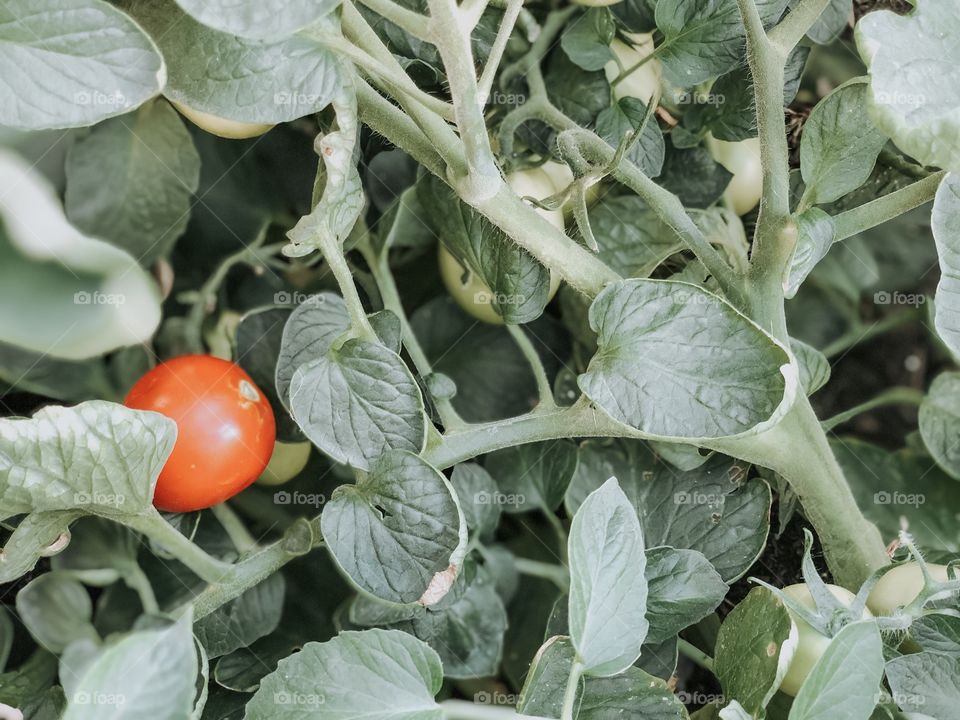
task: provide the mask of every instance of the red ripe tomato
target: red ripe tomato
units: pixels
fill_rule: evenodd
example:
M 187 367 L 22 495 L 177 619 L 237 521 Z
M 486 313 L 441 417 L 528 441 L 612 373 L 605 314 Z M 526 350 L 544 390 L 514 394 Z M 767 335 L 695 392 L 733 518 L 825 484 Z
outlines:
M 274 449 L 275 421 L 269 402 L 244 370 L 234 363 L 207 355 L 191 355 L 173 359 L 150 370 L 132 388 L 124 402 L 127 407 L 158 412 L 174 420 L 179 428 L 174 448 L 158 478 L 153 504 L 160 510 L 184 512 L 207 508 L 227 500 L 255 481 L 264 470 Z

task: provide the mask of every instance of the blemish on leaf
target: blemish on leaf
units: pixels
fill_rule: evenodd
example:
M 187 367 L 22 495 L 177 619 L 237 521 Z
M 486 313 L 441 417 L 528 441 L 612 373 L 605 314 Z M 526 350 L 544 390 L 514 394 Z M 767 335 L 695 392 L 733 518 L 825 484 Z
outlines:
M 459 570 L 458 566 L 451 564 L 448 568 L 434 575 L 428 587 L 424 592 L 418 601 L 421 606 L 428 607 L 437 603 L 447 594 L 452 587 L 457 577 Z
M 777 650 L 777 643 L 771 642 L 767 646 L 766 651 L 767 657 L 775 657 Z

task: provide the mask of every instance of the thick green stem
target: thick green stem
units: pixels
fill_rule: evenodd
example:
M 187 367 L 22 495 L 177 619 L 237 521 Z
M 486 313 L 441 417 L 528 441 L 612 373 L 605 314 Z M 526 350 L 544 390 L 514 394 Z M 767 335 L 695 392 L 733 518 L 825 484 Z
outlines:
M 770 40 L 784 55 L 788 54 L 803 38 L 832 0 L 801 0 L 792 7 L 789 13 L 779 25 L 770 32 Z
M 481 105 L 485 105 L 488 100 L 499 65 L 523 5 L 523 0 L 508 0 L 498 32 L 478 84 L 478 98 Z
M 145 535 L 169 552 L 201 579 L 209 583 L 217 583 L 230 574 L 234 566 L 210 555 L 192 542 L 171 525 L 155 510 L 151 510 L 142 515 L 124 517 L 120 522 Z
M 713 673 L 713 659 L 690 642 L 682 638 L 678 638 L 678 650 L 697 665 L 702 668 Z
M 521 574 L 547 580 L 554 583 L 561 591 L 566 592 L 569 588 L 569 574 L 564 566 L 517 557 L 515 560 L 515 568 Z
M 224 529 L 237 550 L 242 555 L 254 551 L 258 546 L 257 540 L 251 535 L 246 526 L 227 503 L 222 503 L 212 507 L 211 511 Z
M 574 720 L 577 714 L 576 709 L 576 701 L 579 689 L 580 681 L 583 670 L 583 666 L 579 658 L 577 656 L 572 662 L 564 693 L 563 702 L 561 712 L 561 720 Z
M 428 30 L 428 17 L 418 12 L 413 11 L 391 0 L 359 0 L 368 8 L 382 17 L 388 20 L 418 39 L 432 43 L 433 39 Z
M 358 337 L 375 342 L 377 337 L 369 321 L 355 285 L 352 274 L 343 254 L 343 250 L 338 240 L 334 237 L 325 235 L 319 238 L 321 249 L 329 267 L 334 275 L 343 296 L 351 321 L 353 331 Z

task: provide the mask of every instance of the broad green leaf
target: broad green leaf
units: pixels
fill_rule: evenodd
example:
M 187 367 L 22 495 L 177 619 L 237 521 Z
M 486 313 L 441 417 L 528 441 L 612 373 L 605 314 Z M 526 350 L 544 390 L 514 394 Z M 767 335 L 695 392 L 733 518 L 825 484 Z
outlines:
M 862 621 L 845 626 L 831 641 L 823 655 L 817 662 L 798 693 L 789 714 L 789 720 L 834 720 L 839 717 L 849 720 L 869 720 L 878 700 L 878 690 L 884 674 L 883 644 L 876 623 L 872 621 Z
M 561 35 L 560 44 L 567 56 L 577 65 L 585 70 L 592 71 L 601 70 L 614 56 L 609 46 L 616 33 L 616 26 L 613 16 L 604 8 L 589 8 L 585 13 L 573 19 L 565 32 Z
M 911 533 L 921 547 L 933 547 L 956 552 L 960 551 L 960 531 L 956 520 L 960 515 L 960 497 L 956 492 L 955 481 L 945 474 L 926 453 L 920 454 L 907 449 L 892 453 L 876 446 L 854 438 L 834 438 L 831 443 L 834 452 L 854 493 L 858 505 L 868 520 L 876 523 L 884 537 L 894 537 L 902 527 L 903 518 L 907 521 Z
M 682 703 L 664 680 L 650 675 L 635 667 L 630 667 L 624 673 L 606 678 L 587 677 L 582 680 L 576 703 L 575 717 L 579 720 L 614 720 L 618 718 L 642 718 L 646 720 L 685 720 L 688 716 Z M 569 637 L 556 636 L 551 638 L 541 647 L 533 661 L 518 703 L 518 711 L 528 716 L 560 718 L 563 696 L 575 652 Z
M 65 573 L 51 572 L 39 576 L 26 585 L 17 593 L 16 608 L 20 619 L 38 643 L 53 653 L 61 653 L 71 642 L 87 639 L 98 641 L 99 637 L 92 624 L 93 607 L 89 594 L 82 584 Z
M 483 467 L 475 463 L 460 463 L 454 467 L 450 481 L 457 494 L 468 528 L 481 537 L 493 531 L 498 525 L 503 505 L 498 502 L 499 490 L 495 481 Z
M 284 578 L 281 574 L 275 573 L 237 597 L 196 622 L 194 628 L 195 635 L 210 658 L 216 658 L 250 645 L 256 640 L 273 632 L 280 621 L 285 590 Z
M 808 38 L 821 45 L 829 45 L 837 39 L 848 25 L 849 20 L 853 12 L 853 5 L 852 0 L 829 0 L 828 4 L 807 33 Z M 791 0 L 790 5 L 792 7 L 798 4 L 799 0 Z
M 57 660 L 55 656 L 42 649 L 38 649 L 24 662 L 18 667 L 0 675 L 0 702 L 13 707 L 29 712 L 31 707 L 44 692 L 55 682 L 57 671 Z
M 742 49 L 743 27 L 736 1 L 730 0 L 710 0 L 703 2 L 696 0 L 664 0 L 657 3 L 655 16 L 658 29 L 663 32 L 664 37 L 659 54 L 666 76 L 671 83 L 680 87 L 691 87 L 729 71 L 737 62 Z
M 442 661 L 445 677 L 450 679 L 487 677 L 497 675 L 503 648 L 503 638 L 507 625 L 506 611 L 491 578 L 481 570 L 469 583 L 461 595 L 450 603 L 445 599 L 435 608 L 416 608 L 412 618 L 392 625 L 393 627 L 406 631 L 427 643 L 436 651 Z
M 861 19 L 856 26 L 856 45 L 869 70 L 871 82 L 871 113 L 879 128 L 903 150 L 924 165 L 930 165 L 960 171 L 960 86 L 953 81 L 953 69 L 960 58 L 960 49 L 954 39 L 960 31 L 960 0 L 918 0 L 916 9 L 909 15 L 901 16 L 887 10 L 872 12 Z
M 803 130 L 800 147 L 801 171 L 806 187 L 804 195 L 811 205 L 832 202 L 863 184 L 871 174 L 880 151 L 888 140 L 873 123 L 867 111 L 868 83 L 859 79 L 848 82 L 835 90 L 815 106 Z
M 324 239 L 330 239 L 338 248 L 345 241 L 363 210 L 365 199 L 355 157 L 359 128 L 358 110 L 356 93 L 352 83 L 345 81 L 330 98 L 336 121 L 334 130 L 318 135 L 314 142 L 314 151 L 323 161 L 316 178 L 317 188 L 322 181 L 322 189 L 312 211 L 301 219 L 287 234 L 292 243 L 284 248 L 284 254 L 291 257 L 301 257 L 323 247 Z M 343 75 L 352 80 L 352 71 L 343 71 Z
M 337 339 L 350 329 L 350 319 L 344 301 L 339 295 L 324 292 L 307 298 L 292 311 L 284 326 L 281 345 L 277 362 L 275 380 L 278 396 L 288 406 L 290 385 L 296 370 L 300 367 L 325 356 Z
M 106 240 L 130 253 L 144 266 L 150 266 L 156 258 L 166 255 L 186 228 L 190 217 L 193 195 L 199 187 L 200 159 L 189 133 L 176 111 L 162 99 L 145 105 L 134 113 L 104 121 L 71 147 L 66 163 L 67 185 L 65 204 L 68 218 L 77 228 L 91 236 Z
M 682 472 L 658 460 L 645 444 L 635 441 L 588 441 L 581 446 L 577 471 L 565 497 L 565 504 L 569 513 L 574 513 L 588 494 L 600 486 L 610 477 L 617 477 L 641 520 L 647 546 L 697 550 L 707 558 L 725 582 L 732 582 L 744 574 L 763 550 L 769 529 L 770 489 L 762 480 L 743 481 L 745 470 L 743 464 L 717 455 L 693 471 Z
M 506 323 L 517 324 L 530 322 L 540 316 L 549 298 L 549 272 L 539 261 L 518 245 L 476 211 L 461 201 L 444 182 L 430 174 L 418 182 L 418 198 L 427 213 L 426 218 L 432 225 L 443 246 L 469 271 L 473 273 L 492 293 L 494 307 Z
M 39 411 L 30 419 L 2 419 L 0 425 L 0 519 L 31 512 L 79 509 L 92 513 L 111 515 L 139 513 L 152 509 L 153 490 L 160 472 L 173 446 L 176 430 L 175 422 L 157 413 L 133 410 L 105 401 L 91 401 L 71 408 L 48 406 Z
M 303 441 L 303 436 L 295 422 L 286 409 L 286 400 L 279 395 L 275 380 L 278 370 L 278 357 L 282 350 L 282 339 L 285 326 L 292 313 L 288 307 L 262 307 L 245 313 L 236 328 L 235 348 L 232 352 L 236 363 L 247 372 L 269 400 L 277 424 L 277 439 L 283 441 Z
M 797 372 L 783 348 L 725 301 L 695 285 L 670 281 L 626 280 L 605 287 L 590 308 L 590 325 L 598 334 L 599 350 L 578 382 L 582 392 L 616 420 L 649 435 L 684 440 L 721 437 L 743 433 L 771 421 L 784 400 L 791 400 L 797 384 Z
M 508 513 L 527 512 L 538 508 L 551 513 L 562 503 L 564 495 L 576 468 L 577 460 L 577 448 L 572 442 L 563 440 L 520 445 L 492 453 L 487 456 L 485 467 L 496 482 L 501 493 L 493 501 L 501 500 L 502 510 Z
M 368 469 L 375 460 L 388 450 L 407 450 L 418 453 L 422 450 L 426 435 L 426 420 L 421 392 L 409 369 L 397 354 L 380 344 L 352 338 L 338 348 L 330 350 L 327 355 L 297 368 L 291 381 L 290 400 L 292 413 L 306 436 L 318 447 L 334 459 L 360 469 Z
M 705 146 L 700 145 L 690 148 L 680 148 L 675 139 L 667 147 L 663 168 L 658 183 L 679 197 L 685 207 L 702 209 L 709 207 L 721 198 L 733 176 L 722 164 L 717 161 Z
M 931 225 L 938 253 L 941 275 L 936 291 L 934 321 L 937 333 L 955 356 L 960 356 L 960 174 L 950 173 L 943 180 L 937 190 L 932 211 Z
M 324 507 L 321 522 L 324 539 L 338 564 L 359 588 L 385 601 L 399 603 L 419 602 L 426 606 L 434 604 L 450 589 L 461 567 L 466 543 L 466 528 L 453 490 L 446 478 L 419 457 L 403 451 L 390 451 L 382 456 L 354 485 L 341 485 Z
M 108 646 L 85 671 L 68 700 L 68 706 L 62 720 L 181 720 L 188 717 L 193 707 L 198 666 L 197 655 L 191 631 L 192 620 L 189 614 L 165 629 L 135 632 Z
M 395 630 L 372 629 L 361 632 L 345 632 L 325 643 L 310 642 L 299 652 L 280 662 L 278 670 L 263 679 L 260 688 L 247 705 L 245 719 L 250 720 L 348 720 L 358 718 L 369 720 L 442 720 L 444 714 L 433 698 L 442 685 L 443 671 L 440 659 L 428 645 L 406 633 Z
M 606 677 L 621 672 L 636 661 L 649 627 L 646 614 L 648 588 L 644 573 L 646 559 L 643 534 L 635 510 L 615 479 L 611 479 L 587 497 L 574 516 L 568 542 L 570 577 L 569 610 L 570 635 L 585 674 Z
M 192 109 L 240 122 L 269 124 L 289 121 L 320 110 L 328 105 L 341 85 L 342 73 L 337 57 L 318 43 L 306 37 L 296 36 L 270 41 L 248 40 L 204 26 L 185 13 L 171 0 L 123 0 L 122 4 L 156 41 L 166 62 L 169 76 L 163 92 L 168 99 Z
M 737 700 L 748 713 L 759 716 L 779 687 L 796 649 L 797 639 L 795 627 L 782 602 L 770 591 L 762 587 L 756 587 L 728 614 L 720 628 L 714 653 L 714 668 L 728 700 Z
M 156 46 L 131 19 L 103 0 L 32 0 L 25 2 L 4 3 L 0 10 L 0 75 L 5 79 L 0 88 L 0 125 L 28 130 L 85 126 L 129 111 L 161 91 L 166 79 L 166 70 Z
M 797 359 L 799 367 L 801 385 L 809 396 L 824 386 L 829 381 L 831 374 L 831 366 L 827 357 L 817 349 L 801 341 L 791 338 L 790 347 Z
M 960 657 L 960 617 L 944 613 L 929 613 L 914 620 L 909 629 L 910 638 L 916 642 L 922 650 Z
M 834 239 L 834 224 L 832 218 L 820 208 L 813 207 L 796 216 L 798 239 L 784 282 L 784 295 L 789 299 L 794 297 L 802 284 L 813 269 L 832 247 Z
M 960 479 L 960 373 L 946 372 L 935 378 L 919 409 L 919 428 L 925 445 L 940 467 L 954 479 Z
M 18 310 L 0 315 L 0 341 L 59 358 L 79 360 L 149 340 L 160 321 L 159 297 L 154 282 L 126 251 L 84 235 L 67 222 L 55 189 L 20 157 L 0 148 L 0 187 L 5 188 L 0 208 L 0 303 Z
M 645 643 L 661 643 L 676 635 L 679 631 L 699 621 L 718 607 L 729 589 L 706 558 L 698 551 L 658 547 L 646 552 L 647 607 L 646 616 L 650 624 Z
M 925 651 L 895 658 L 886 664 L 886 672 L 895 701 L 903 710 L 939 720 L 951 720 L 956 717 L 957 708 L 960 703 L 960 656 Z
M 630 97 L 623 97 L 599 114 L 596 124 L 596 132 L 614 148 L 618 147 L 627 133 L 639 130 L 647 113 L 647 108 L 641 99 Z M 665 155 L 665 140 L 654 115 L 646 124 L 639 139 L 626 156 L 632 162 L 648 177 L 654 178 L 661 174 Z M 633 195 L 625 197 L 637 198 Z
M 676 234 L 664 225 L 646 203 L 639 197 L 633 194 L 604 198 L 590 208 L 589 215 L 590 224 L 599 248 L 598 256 L 613 269 L 626 277 L 647 277 L 666 259 L 684 247 Z
M 124 578 L 132 578 L 138 575 L 137 554 L 140 547 L 140 538 L 130 530 L 116 522 L 89 515 L 71 526 L 71 539 L 69 545 L 50 560 L 53 568 L 78 579 L 85 584 L 97 587 L 106 587 Z
M 0 610 L 0 672 L 2 672 L 6 665 L 10 655 L 14 640 L 14 629 L 13 622 L 4 606 Z
M 64 402 L 79 402 L 95 398 L 109 398 L 114 392 L 106 365 L 99 358 L 82 361 L 72 361 L 53 358 L 12 345 L 0 342 L 0 381 L 16 386 L 22 390 Z
M 246 38 L 261 39 L 275 38 L 287 36 L 309 25 L 324 15 L 334 10 L 340 3 L 336 0 L 219 0 L 176 0 L 180 7 L 201 23 L 230 34 Z
M 47 549 L 61 538 L 69 536 L 68 530 L 70 523 L 82 515 L 82 510 L 31 513 L 24 517 L 0 550 L 0 584 L 11 582 L 33 569 L 40 558 L 46 554 Z

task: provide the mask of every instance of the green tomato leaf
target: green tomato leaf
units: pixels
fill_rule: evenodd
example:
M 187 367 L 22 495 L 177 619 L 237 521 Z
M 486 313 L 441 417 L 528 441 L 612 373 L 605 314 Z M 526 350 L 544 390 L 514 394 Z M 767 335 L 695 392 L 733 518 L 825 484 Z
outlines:
M 128 253 L 105 242 L 84 235 L 67 222 L 56 189 L 24 160 L 9 151 L 0 150 L 0 187 L 6 188 L 0 211 L 0 301 L 7 307 L 16 307 L 18 311 L 0 314 L 0 340 L 38 353 L 71 360 L 81 360 L 149 340 L 160 322 L 160 309 L 155 284 Z
M 444 713 L 434 699 L 442 684 L 443 668 L 439 657 L 428 645 L 406 633 L 396 630 L 371 629 L 361 632 L 347 631 L 327 642 L 306 644 L 301 651 L 281 661 L 277 670 L 263 679 L 260 688 L 247 705 L 245 717 L 249 720 L 301 720 L 306 716 L 314 720 L 345 720 L 361 717 L 365 720 L 442 720 Z
M 576 468 L 577 460 L 577 449 L 573 442 L 560 440 L 520 445 L 495 452 L 487 456 L 485 466 L 498 485 L 501 495 L 496 496 L 492 501 L 502 500 L 503 510 L 508 513 L 527 512 L 538 508 L 551 513 L 559 507 Z
M 790 347 L 797 359 L 799 365 L 800 381 L 807 394 L 811 395 L 824 386 L 829 381 L 831 374 L 831 366 L 827 357 L 817 349 L 801 341 L 791 338 Z
M 816 43 L 822 45 L 828 45 L 834 42 L 842 33 L 847 26 L 853 11 L 853 0 L 829 0 L 828 4 L 819 17 L 807 33 L 807 37 Z M 798 4 L 799 0 L 790 0 L 791 8 Z
M 800 145 L 801 172 L 806 187 L 804 195 L 810 204 L 821 204 L 831 202 L 856 189 L 870 177 L 880 151 L 886 143 L 887 137 L 876 128 L 867 111 L 868 85 L 865 80 L 857 79 L 842 85 L 817 104 L 804 127 Z
M 100 123 L 89 134 L 71 146 L 66 163 L 67 185 L 65 204 L 68 218 L 77 228 L 91 236 L 107 240 L 130 253 L 144 266 L 149 267 L 155 259 L 167 254 L 185 230 L 191 214 L 192 197 L 199 187 L 200 159 L 189 133 L 177 112 L 166 102 L 159 100 L 143 106 L 137 112 Z
M 336 460 L 360 469 L 369 469 L 371 464 L 387 450 L 408 450 L 419 454 L 424 445 L 426 434 L 426 420 L 421 392 L 408 368 L 397 354 L 380 344 L 356 339 L 352 339 L 320 358 L 298 368 L 293 376 L 290 389 L 291 411 L 304 433 L 316 446 Z
M 457 494 L 469 530 L 481 537 L 493 531 L 498 525 L 503 505 L 497 502 L 500 490 L 491 475 L 481 466 L 475 463 L 461 463 L 454 467 L 450 481 Z
M 216 658 L 250 645 L 256 640 L 273 632 L 279 624 L 283 608 L 285 585 L 283 575 L 275 573 L 234 599 L 197 621 L 194 626 L 194 632 L 209 658 Z
M 197 653 L 191 631 L 192 619 L 189 613 L 166 629 L 135 632 L 108 646 L 86 668 L 81 678 L 75 682 L 63 720 L 103 720 L 108 717 L 129 720 L 182 720 L 190 715 L 193 708 L 198 667 Z
M 910 638 L 916 642 L 922 650 L 943 654 L 960 657 L 960 617 L 943 613 L 928 613 L 914 620 L 909 629 Z
M 378 598 L 393 603 L 418 603 L 427 606 L 437 603 L 452 586 L 462 565 L 466 543 L 466 526 L 453 489 L 445 477 L 420 458 L 407 452 L 392 451 L 384 454 L 356 484 L 339 486 L 324 508 L 321 523 L 324 538 L 339 566 L 358 587 Z
M 272 124 L 289 121 L 323 109 L 332 101 L 343 81 L 341 66 L 336 56 L 313 40 L 298 35 L 271 41 L 249 40 L 204 26 L 181 10 L 173 0 L 123 0 L 122 4 L 156 41 L 167 64 L 169 76 L 163 91 L 166 97 L 189 108 L 239 122 Z
M 665 546 L 699 551 L 708 559 L 726 583 L 733 582 L 751 566 L 762 551 L 769 531 L 770 489 L 762 480 L 743 481 L 745 469 L 741 463 L 716 455 L 699 467 L 684 473 L 660 461 L 645 444 L 637 441 L 602 441 L 590 440 L 580 447 L 578 467 L 565 498 L 568 513 L 574 513 L 589 493 L 600 486 L 610 477 L 616 477 L 640 517 L 646 542 L 650 547 Z
M 706 208 L 721 198 L 733 176 L 723 165 L 716 161 L 708 149 L 702 145 L 690 148 L 679 148 L 676 138 L 672 138 L 672 142 L 667 146 L 665 160 L 659 182 L 663 187 L 677 195 L 687 208 Z
M 789 666 L 797 645 L 797 635 L 790 617 L 783 604 L 770 590 L 757 586 L 726 616 L 717 637 L 714 658 L 714 667 L 727 699 L 738 701 L 751 716 L 759 716 L 778 688 Z
M 0 552 L 0 583 L 8 583 L 32 570 L 41 557 L 47 554 L 46 549 L 63 537 L 69 537 L 68 529 L 71 523 L 83 514 L 82 511 L 53 511 L 32 513 L 23 518 Z
M 635 194 L 603 198 L 589 210 L 590 223 L 599 248 L 598 256 L 614 270 L 627 277 L 647 277 L 666 259 L 684 247 L 676 234 L 664 225 L 646 203 Z
M 140 537 L 119 523 L 89 515 L 76 523 L 70 528 L 71 540 L 64 550 L 51 558 L 51 565 L 55 569 L 78 579 L 85 584 L 97 587 L 106 587 L 124 578 L 132 578 L 138 574 L 137 555 L 140 545 Z
M 935 302 L 934 323 L 938 334 L 956 358 L 960 356 L 960 175 L 951 173 L 946 176 L 937 189 L 932 212 L 931 225 L 938 253 L 941 275 L 936 291 Z
M 688 716 L 683 705 L 664 680 L 650 675 L 636 667 L 629 667 L 625 672 L 608 678 L 587 677 L 582 679 L 575 704 L 576 710 L 574 716 L 579 720 L 612 720 L 616 718 L 642 718 L 646 720 L 685 720 Z M 556 636 L 549 639 L 539 650 L 532 663 L 520 696 L 517 711 L 526 715 L 554 718 L 560 718 L 565 687 L 575 655 L 573 645 L 568 637 Z
M 797 384 L 797 372 L 783 348 L 725 301 L 695 285 L 671 281 L 629 280 L 606 286 L 590 308 L 590 325 L 598 334 L 599 350 L 577 382 L 583 392 L 613 418 L 647 435 L 680 440 L 708 439 L 755 431 L 778 417 L 778 409 L 791 400 Z
M 639 130 L 647 113 L 647 108 L 641 99 L 630 97 L 624 97 L 600 113 L 596 121 L 596 132 L 614 148 L 618 147 L 627 133 Z M 654 117 L 643 128 L 641 137 L 625 156 L 648 177 L 654 178 L 661 174 L 665 156 L 665 143 L 663 134 Z M 632 195 L 623 197 L 639 199 Z
M 427 213 L 427 217 L 444 246 L 470 272 L 475 273 L 480 281 L 491 291 L 494 306 L 505 322 L 512 324 L 527 323 L 539 317 L 549 299 L 549 271 L 524 249 L 520 247 L 476 211 L 461 201 L 443 181 L 432 175 L 423 177 L 418 184 L 418 198 Z
M 6 79 L 0 88 L 0 125 L 27 130 L 86 126 L 129 111 L 160 92 L 166 80 L 166 68 L 154 42 L 126 15 L 103 0 L 37 0 L 28 4 L 5 4 L 0 10 L 0 75 Z
M 67 646 L 76 641 L 85 640 L 99 641 L 99 636 L 92 624 L 93 608 L 89 593 L 79 581 L 62 572 L 50 572 L 39 576 L 26 585 L 17 593 L 16 604 L 18 616 L 35 640 L 46 649 L 56 654 L 62 653 Z
M 587 497 L 574 516 L 568 543 L 570 576 L 569 613 L 570 635 L 585 674 L 604 677 L 622 672 L 637 660 L 649 627 L 646 615 L 648 587 L 644 574 L 646 562 L 643 534 L 636 512 L 614 477 Z
M 877 704 L 878 690 L 884 674 L 883 644 L 876 624 L 873 620 L 848 624 L 835 636 L 804 682 L 790 710 L 789 720 L 833 720 L 839 716 L 849 720 L 868 720 Z
M 609 46 L 616 33 L 616 26 L 613 16 L 606 8 L 590 8 L 585 13 L 571 21 L 567 29 L 561 36 L 561 46 L 571 61 L 583 69 L 589 71 L 601 70 L 614 57 Z
M 798 235 L 797 244 L 784 281 L 784 296 L 789 299 L 794 297 L 802 284 L 813 269 L 826 255 L 833 245 L 834 237 L 834 220 L 822 209 L 813 207 L 808 209 L 796 217 Z
M 886 671 L 893 695 L 899 705 L 904 711 L 939 720 L 949 720 L 955 717 L 960 697 L 960 656 L 925 651 L 895 658 L 886 664 Z
M 338 295 L 326 292 L 311 296 L 291 312 L 284 326 L 279 354 L 277 359 L 275 383 L 279 397 L 287 405 L 290 400 L 290 387 L 294 374 L 300 367 L 325 356 L 336 340 L 351 328 L 350 318 L 343 299 Z
M 201 23 L 220 31 L 245 38 L 260 39 L 286 37 L 311 24 L 321 17 L 333 11 L 339 4 L 338 0 L 243 0 L 176 0 L 180 7 Z
M 900 16 L 889 10 L 870 12 L 856 26 L 856 45 L 870 72 L 871 113 L 879 128 L 903 150 L 924 165 L 930 165 L 960 171 L 960 87 L 951 79 L 960 54 L 960 50 L 953 39 L 960 30 L 960 2 L 953 0 L 934 2 L 924 0 L 910 15 Z
M 105 401 L 92 401 L 70 408 L 48 406 L 39 411 L 30 419 L 0 419 L 0 519 L 31 512 L 79 509 L 89 513 L 112 515 L 136 514 L 151 510 L 153 491 L 160 472 L 174 444 L 177 427 L 173 421 L 157 413 L 133 410 Z
M 940 467 L 953 478 L 960 480 L 960 448 L 956 442 L 960 432 L 960 373 L 946 372 L 935 378 L 919 409 L 919 427 L 924 443 Z
M 702 553 L 694 550 L 678 550 L 667 547 L 658 547 L 646 551 L 646 578 L 648 586 L 646 615 L 650 625 L 645 642 L 654 644 L 664 642 L 673 637 L 681 630 L 699 621 L 715 610 L 723 600 L 728 590 L 727 585 Z

